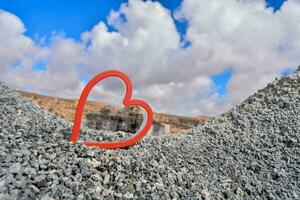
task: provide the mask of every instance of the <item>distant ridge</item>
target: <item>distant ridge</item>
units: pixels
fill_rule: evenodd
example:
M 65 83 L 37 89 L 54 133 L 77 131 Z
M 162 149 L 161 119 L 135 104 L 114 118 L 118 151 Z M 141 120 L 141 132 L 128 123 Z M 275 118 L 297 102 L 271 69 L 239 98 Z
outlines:
M 20 95 L 30 99 L 36 104 L 45 110 L 54 114 L 68 121 L 73 122 L 76 108 L 78 100 L 74 99 L 61 98 L 55 97 L 47 96 L 35 93 L 31 93 L 22 91 L 17 91 Z M 207 116 L 200 116 L 194 117 L 180 116 L 168 114 L 160 113 L 155 113 L 154 116 L 155 120 L 161 123 L 170 124 L 170 129 L 171 133 L 176 133 L 184 129 L 188 129 L 193 127 L 191 124 L 203 123 L 209 119 Z M 109 106 L 117 110 L 122 108 L 122 106 L 115 105 L 103 102 L 88 101 L 85 106 L 84 113 L 84 118 L 88 114 L 101 109 L 105 106 Z

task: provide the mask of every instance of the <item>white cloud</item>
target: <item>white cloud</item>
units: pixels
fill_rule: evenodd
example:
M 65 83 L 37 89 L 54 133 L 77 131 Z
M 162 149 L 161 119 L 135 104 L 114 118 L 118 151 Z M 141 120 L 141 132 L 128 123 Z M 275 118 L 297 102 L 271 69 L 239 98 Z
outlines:
M 154 106 L 161 112 L 170 112 L 170 110 L 176 110 L 177 113 L 185 113 L 194 114 L 198 115 L 194 111 L 199 109 L 193 107 L 200 99 L 209 97 L 211 92 L 211 88 L 214 86 L 212 82 L 208 77 L 200 76 L 190 81 L 182 82 L 172 82 L 164 84 L 153 84 L 146 87 L 139 91 L 136 95 L 144 98 L 150 101 L 155 103 Z
M 185 18 L 189 25 L 185 39 L 191 41 L 191 46 L 185 49 L 180 47 L 180 37 L 177 31 L 170 12 L 157 2 L 132 0 L 126 4 L 122 5 L 119 11 L 112 12 L 108 18 L 109 25 L 115 27 L 119 32 L 111 32 L 103 22 L 99 22 L 91 31 L 83 33 L 81 42 L 59 36 L 54 39 L 49 47 L 41 47 L 23 34 L 26 29 L 18 17 L 4 11 L 0 11 L 0 66 L 1 71 L 0 79 L 7 81 L 10 86 L 24 88 L 30 87 L 37 91 L 42 91 L 55 95 L 77 98 L 84 85 L 80 80 L 80 76 L 92 76 L 107 69 L 120 69 L 129 75 L 134 85 L 136 97 L 144 99 L 150 103 L 156 111 L 169 113 L 194 115 L 203 114 L 217 114 L 240 102 L 270 81 L 286 67 L 294 67 L 299 64 L 300 50 L 300 0 L 290 0 L 284 3 L 280 11 L 275 12 L 270 8 L 266 9 L 264 0 L 209 0 L 185 0 L 175 14 L 176 19 Z M 120 82 L 107 80 L 93 91 L 91 95 L 98 100 L 117 102 L 123 95 L 123 88 L 120 88 Z M 233 68 L 234 73 L 228 84 L 228 96 L 222 98 L 216 91 L 210 76 L 220 72 L 229 67 Z M 32 67 L 40 58 L 47 61 L 48 71 L 32 71 Z M 20 60 L 20 67 L 12 70 L 10 66 L 16 60 Z
M 128 6 L 124 5 L 119 12 L 113 12 L 108 19 L 112 26 L 116 26 L 119 32 L 109 32 L 102 21 L 90 32 L 82 34 L 84 41 L 90 41 L 91 45 L 88 49 L 87 65 L 88 65 L 89 74 L 92 75 L 100 71 L 99 66 L 113 67 L 119 69 L 126 69 L 127 74 L 136 76 L 135 79 L 141 85 L 154 83 L 154 81 L 165 82 L 162 76 L 168 74 L 162 74 L 165 70 L 169 71 L 168 60 L 168 55 L 179 49 L 179 36 L 168 10 L 164 9 L 159 3 L 136 1 L 130 1 Z M 116 16 L 125 15 L 127 20 L 125 23 L 120 23 Z
M 23 35 L 25 28 L 20 19 L 13 15 L 7 12 L 0 10 L 0 29 L 1 27 L 0 36 L 0 58 L 1 72 L 0 76 L 3 76 L 3 73 L 7 72 L 10 68 L 10 64 L 14 62 L 18 62 L 20 66 L 26 66 L 32 64 L 32 60 L 40 56 L 40 53 L 38 52 L 36 47 L 31 39 Z
M 299 32 L 300 5 L 298 0 L 292 0 L 285 3 L 279 12 L 273 13 L 273 8 L 265 9 L 265 2 L 261 0 L 249 1 L 228 0 L 220 1 L 215 0 L 209 1 L 189 0 L 185 0 L 181 9 L 177 12 L 177 17 L 182 17 L 187 19 L 189 23 L 189 28 L 187 32 L 186 38 L 192 42 L 191 52 L 201 52 L 198 58 L 199 69 L 207 69 L 207 71 L 201 71 L 203 74 L 220 71 L 229 66 L 233 68 L 235 73 L 229 83 L 229 96 L 230 100 L 233 104 L 237 104 L 258 89 L 264 86 L 283 70 L 286 66 L 296 66 L 299 64 L 300 50 L 300 30 Z
M 76 43 L 70 39 L 55 37 L 50 47 L 41 48 L 39 45 L 34 43 L 32 39 L 24 35 L 25 27 L 19 18 L 12 14 L 5 11 L 0 10 L 0 67 L 1 71 L 0 76 L 0 80 L 5 81 L 10 86 L 22 90 L 31 88 L 35 91 L 50 94 L 69 96 L 69 97 L 80 94 L 82 87 L 79 73 L 75 67 L 83 58 L 83 53 L 84 45 Z M 47 65 L 48 71 L 34 71 L 33 66 L 41 60 L 45 60 Z

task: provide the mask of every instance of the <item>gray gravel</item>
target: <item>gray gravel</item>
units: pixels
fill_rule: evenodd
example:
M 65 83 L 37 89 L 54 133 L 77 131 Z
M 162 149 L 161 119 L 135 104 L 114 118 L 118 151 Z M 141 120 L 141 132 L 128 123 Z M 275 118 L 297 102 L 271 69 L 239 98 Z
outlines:
M 120 150 L 103 150 L 70 143 L 68 140 L 72 125 L 44 111 L 5 86 L 0 84 L 0 199 L 151 199 L 300 199 L 300 157 L 299 153 L 300 129 L 300 67 L 297 72 L 290 76 L 278 79 L 253 95 L 240 105 L 201 126 L 183 132 L 183 134 L 157 137 L 147 137 L 133 147 Z M 108 141 L 128 137 L 124 132 L 112 133 L 101 131 L 96 132 L 83 127 L 81 140 L 95 140 Z

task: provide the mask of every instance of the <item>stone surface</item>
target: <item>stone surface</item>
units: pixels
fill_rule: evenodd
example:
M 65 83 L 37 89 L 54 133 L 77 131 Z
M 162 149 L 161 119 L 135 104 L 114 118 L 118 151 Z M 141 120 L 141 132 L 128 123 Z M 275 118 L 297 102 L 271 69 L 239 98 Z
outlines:
M 116 108 L 112 106 L 108 105 L 97 111 L 95 111 L 86 115 L 86 126 L 93 129 L 100 130 L 122 131 L 130 133 L 136 133 L 143 122 L 143 113 L 142 113 L 140 108 L 138 107 Z
M 300 71 L 290 76 L 278 79 L 250 97 L 240 105 L 200 126 L 185 131 L 181 134 L 145 138 L 133 147 L 116 150 L 106 150 L 88 147 L 68 141 L 71 130 L 71 124 L 44 111 L 5 86 L 0 83 L 0 199 L 124 199 L 128 198 L 139 199 L 300 199 L 300 148 Z M 126 138 L 131 136 L 123 132 L 112 133 L 107 131 L 100 131 L 90 130 L 83 126 L 81 132 L 80 140 L 86 140 L 108 141 Z
M 142 125 L 144 119 L 142 109 L 138 107 L 132 107 L 116 108 L 115 106 L 107 105 L 101 109 L 87 114 L 86 117 L 85 125 L 89 128 L 97 130 L 122 131 L 133 134 L 137 132 Z M 171 127 L 173 128 L 177 126 L 185 126 L 190 128 L 200 124 L 202 122 L 193 118 L 175 117 L 173 120 L 170 116 L 169 119 L 162 119 L 162 115 L 158 116 L 156 113 L 152 126 L 147 135 L 164 135 L 171 134 Z
M 88 101 L 85 106 L 83 116 L 84 120 L 88 127 L 98 130 L 105 130 L 112 131 L 123 130 L 130 133 L 135 133 L 138 129 L 142 121 L 140 113 L 136 109 L 128 108 L 106 103 Z M 160 135 L 172 133 L 177 133 L 184 129 L 188 129 L 203 123 L 209 119 L 205 116 L 189 117 L 172 115 L 160 113 L 154 113 L 154 121 L 152 131 L 153 135 Z M 73 121 L 77 103 L 77 100 L 59 98 L 40 95 L 38 94 L 19 91 L 18 93 L 27 98 L 45 110 L 71 122 Z

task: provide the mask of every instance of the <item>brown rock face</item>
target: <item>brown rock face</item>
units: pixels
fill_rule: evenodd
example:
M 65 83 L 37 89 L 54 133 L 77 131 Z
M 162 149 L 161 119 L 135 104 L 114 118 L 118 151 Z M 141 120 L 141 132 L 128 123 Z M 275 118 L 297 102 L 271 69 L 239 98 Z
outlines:
M 140 111 L 140 109 L 136 107 L 122 108 L 115 108 L 109 105 L 108 105 L 97 111 L 90 113 L 86 115 L 86 125 L 90 128 L 98 130 L 108 130 L 119 131 L 130 132 L 134 133 L 138 131 L 139 127 L 142 125 L 143 121 L 143 115 Z
M 74 99 L 69 99 L 61 98 L 46 96 L 34 93 L 30 93 L 21 91 L 18 91 L 20 95 L 30 99 L 32 102 L 38 105 L 45 110 L 54 114 L 68 121 L 73 122 L 78 101 Z M 100 102 L 94 102 L 88 101 L 90 102 L 87 102 L 84 108 L 84 119 L 86 115 L 86 114 L 98 109 L 100 109 L 106 105 L 108 105 L 108 104 Z
M 118 108 L 111 106 L 105 106 L 99 110 L 86 115 L 86 125 L 90 128 L 100 130 L 122 131 L 127 132 L 136 133 L 141 126 L 143 122 L 143 117 L 142 110 L 138 107 L 134 107 Z M 159 114 L 155 113 L 154 116 L 154 120 L 150 132 L 154 135 L 162 135 L 179 132 L 183 129 L 187 129 L 196 126 L 205 121 L 204 119 L 200 120 L 195 118 L 174 116 L 174 115 Z
M 84 111 L 84 120 L 87 126 L 94 129 L 110 130 L 115 131 L 121 130 L 122 131 L 135 133 L 139 128 L 143 121 L 143 115 L 140 108 L 136 107 L 123 108 L 123 107 L 101 102 L 94 102 L 88 101 L 85 106 Z M 154 135 L 161 135 L 171 133 L 177 133 L 184 129 L 189 129 L 208 120 L 208 117 L 202 116 L 194 117 L 187 117 L 171 115 L 159 113 L 154 113 L 154 120 L 151 132 Z M 29 93 L 20 91 L 21 95 L 30 99 L 36 104 L 37 104 L 45 110 L 54 114 L 71 122 L 73 121 L 77 104 L 77 100 L 60 98 L 45 96 L 33 93 Z

